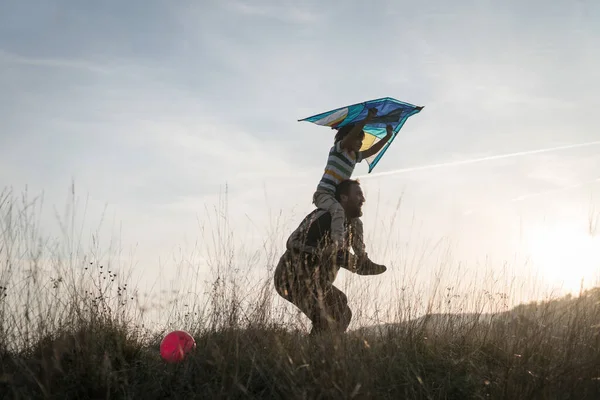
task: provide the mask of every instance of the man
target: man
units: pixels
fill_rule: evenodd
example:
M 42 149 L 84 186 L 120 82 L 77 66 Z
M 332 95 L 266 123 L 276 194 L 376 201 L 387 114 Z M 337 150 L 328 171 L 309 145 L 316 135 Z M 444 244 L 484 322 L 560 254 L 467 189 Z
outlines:
M 363 241 L 362 223 L 359 219 L 362 215 L 362 206 L 365 200 L 359 182 L 355 180 L 344 180 L 337 186 L 336 199 L 342 205 L 345 214 L 344 233 L 345 239 L 341 250 L 331 253 L 331 215 L 327 210 L 316 209 L 307 216 L 289 238 L 286 245 L 287 249 L 277 265 L 274 276 L 275 287 L 278 294 L 298 307 L 313 323 L 311 335 L 323 332 L 342 333 L 346 331 L 353 314 L 347 304 L 347 296 L 333 285 L 340 267 L 361 275 L 376 275 L 386 271 L 387 267 L 374 263 L 368 258 Z M 349 251 L 351 246 L 355 252 L 354 257 Z

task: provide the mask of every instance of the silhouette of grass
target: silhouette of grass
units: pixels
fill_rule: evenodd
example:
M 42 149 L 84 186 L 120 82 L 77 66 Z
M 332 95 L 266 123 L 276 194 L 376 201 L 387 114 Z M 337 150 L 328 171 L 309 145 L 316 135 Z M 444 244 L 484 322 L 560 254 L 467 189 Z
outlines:
M 419 300 L 427 313 L 417 317 L 415 298 L 407 295 L 410 284 L 405 282 L 391 303 L 398 309 L 384 310 L 365 296 L 359 303 L 395 317 L 389 323 L 358 326 L 341 337 L 307 337 L 306 319 L 279 301 L 271 285 L 271 276 L 253 283 L 237 266 L 224 215 L 217 213 L 215 225 L 205 230 L 213 247 L 208 256 L 212 274 L 202 301 L 197 295 L 196 280 L 188 283 L 196 288 L 190 296 L 183 289 L 174 300 L 158 299 L 159 303 L 167 304 L 163 320 L 152 325 L 151 311 L 129 279 L 132 273 L 100 249 L 95 236 L 89 249 L 84 248 L 73 217 L 74 205 L 63 219 L 61 240 L 44 239 L 39 229 L 40 198 L 17 197 L 7 189 L 0 196 L 0 392 L 4 398 L 117 398 L 121 399 L 210 398 L 263 398 L 300 399 L 315 398 L 438 399 L 497 398 L 506 399 L 557 398 L 598 399 L 600 394 L 600 289 L 587 290 L 576 297 L 567 296 L 508 308 L 507 294 L 489 291 L 468 300 L 438 282 L 433 282 L 435 297 Z M 162 336 L 174 327 L 191 332 L 198 346 L 181 364 L 165 364 L 157 351 Z M 269 272 L 277 259 L 275 242 L 282 237 L 273 237 L 263 247 Z M 468 301 L 478 311 L 458 313 Z M 248 264 L 265 261 L 250 258 Z

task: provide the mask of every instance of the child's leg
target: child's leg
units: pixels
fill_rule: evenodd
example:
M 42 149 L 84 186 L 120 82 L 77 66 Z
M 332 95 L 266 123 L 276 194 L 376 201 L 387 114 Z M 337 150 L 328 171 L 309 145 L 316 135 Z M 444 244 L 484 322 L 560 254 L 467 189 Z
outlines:
M 346 262 L 348 269 L 354 272 L 362 268 L 362 265 L 368 258 L 366 251 L 366 247 L 364 243 L 363 226 L 362 222 L 359 218 L 355 218 L 350 221 L 350 227 L 347 233 L 348 235 L 347 239 L 354 251 L 354 256 L 348 253 L 348 259 Z
M 351 221 L 350 237 L 350 241 L 353 249 L 356 256 L 360 258 L 366 256 L 366 247 L 364 243 L 364 239 L 363 224 L 360 218 L 356 218 Z
M 344 231 L 345 211 L 339 202 L 335 199 L 334 195 L 326 192 L 316 192 L 313 199 L 315 205 L 319 208 L 329 211 L 331 215 L 331 237 L 332 241 L 336 246 L 340 246 L 343 242 Z

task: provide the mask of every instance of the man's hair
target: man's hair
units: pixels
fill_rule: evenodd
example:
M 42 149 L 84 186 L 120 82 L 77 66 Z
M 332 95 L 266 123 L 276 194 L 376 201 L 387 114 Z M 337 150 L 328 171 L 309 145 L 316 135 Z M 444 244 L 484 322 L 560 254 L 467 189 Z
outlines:
M 338 202 L 341 201 L 341 196 L 344 195 L 348 195 L 351 187 L 353 185 L 360 185 L 360 183 L 358 179 L 354 180 L 350 179 L 346 179 L 339 183 L 337 187 L 335 197 Z
M 349 124 L 339 128 L 335 136 L 334 142 L 336 143 L 344 139 L 350 132 L 354 127 L 356 125 L 352 124 Z M 363 130 L 363 134 L 364 136 L 364 132 Z

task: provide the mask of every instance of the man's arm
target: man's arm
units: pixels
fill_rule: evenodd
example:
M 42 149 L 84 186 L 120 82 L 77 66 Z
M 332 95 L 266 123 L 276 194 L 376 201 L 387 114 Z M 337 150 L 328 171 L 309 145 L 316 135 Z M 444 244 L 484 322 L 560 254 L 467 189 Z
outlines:
M 364 126 L 374 118 L 377 112 L 377 109 L 373 108 L 369 109 L 367 117 L 362 121 L 356 123 L 352 129 L 344 139 L 343 138 L 340 144 L 341 148 L 346 149 L 350 148 L 352 143 L 357 140 L 364 128 Z
M 391 138 L 392 136 L 393 128 L 389 125 L 388 124 L 386 128 L 387 132 L 386 136 L 374 145 L 368 149 L 362 152 L 362 158 L 365 159 L 374 155 L 378 153 Z
M 383 273 L 388 269 L 385 266 L 373 263 L 369 258 L 366 252 L 366 247 L 364 243 L 363 222 L 358 218 L 357 218 L 352 221 L 350 232 L 351 236 L 350 238 L 351 244 L 354 251 L 354 256 L 348 252 L 344 253 L 345 258 L 342 266 L 352 272 L 361 275 L 377 275 Z

